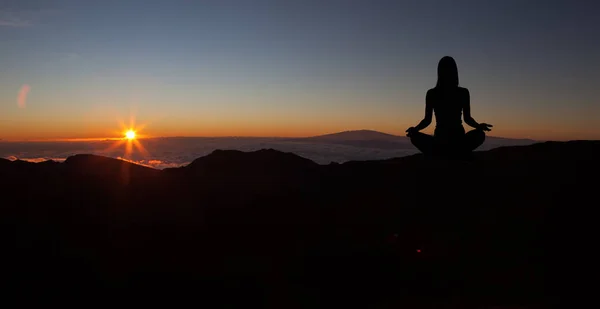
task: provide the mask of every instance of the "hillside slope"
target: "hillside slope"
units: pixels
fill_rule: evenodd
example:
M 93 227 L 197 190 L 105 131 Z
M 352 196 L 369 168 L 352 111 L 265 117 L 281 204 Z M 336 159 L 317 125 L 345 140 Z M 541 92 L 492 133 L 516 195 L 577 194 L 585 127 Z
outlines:
M 152 303 L 161 299 L 170 303 L 187 301 L 199 305 L 282 307 L 353 307 L 449 305 L 477 307 L 495 305 L 539 305 L 550 301 L 546 289 L 548 213 L 574 205 L 587 205 L 598 183 L 592 181 L 600 171 L 600 141 L 574 141 L 545 143 L 477 152 L 474 161 L 460 162 L 425 159 L 419 155 L 381 161 L 349 162 L 342 164 L 319 165 L 295 155 L 267 149 L 250 153 L 235 151 L 217 151 L 182 168 L 156 170 L 113 159 L 87 155 L 74 156 L 61 163 L 35 163 L 0 160 L 0 239 L 3 243 L 2 284 L 14 299 L 32 299 L 62 303 L 88 299 L 111 302 L 119 298 Z

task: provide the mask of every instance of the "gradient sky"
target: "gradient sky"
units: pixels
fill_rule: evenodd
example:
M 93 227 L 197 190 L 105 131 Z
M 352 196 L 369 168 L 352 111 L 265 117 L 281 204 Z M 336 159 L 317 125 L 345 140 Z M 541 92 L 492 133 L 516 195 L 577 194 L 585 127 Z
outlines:
M 154 136 L 303 136 L 357 129 L 371 129 L 400 135 L 423 118 L 425 92 L 435 84 L 437 62 L 445 55 L 453 56 L 458 63 L 461 85 L 470 89 L 473 115 L 477 121 L 494 124 L 492 135 L 541 139 L 600 139 L 600 104 L 596 90 L 600 83 L 600 28 L 597 20 L 600 15 L 600 5 L 593 1 L 432 1 L 428 0 L 404 1 L 326 1 L 174 0 L 166 1 L 8 1 L 0 1 L 0 138 L 6 140 L 27 139 L 105 137 L 118 135 L 119 121 L 134 115 L 138 124 L 145 123 L 144 133 Z

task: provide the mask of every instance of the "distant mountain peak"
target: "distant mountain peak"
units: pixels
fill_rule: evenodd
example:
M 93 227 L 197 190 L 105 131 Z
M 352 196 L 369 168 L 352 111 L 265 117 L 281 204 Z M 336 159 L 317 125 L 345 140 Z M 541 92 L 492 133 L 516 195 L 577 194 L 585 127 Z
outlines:
M 360 129 L 358 130 L 348 130 L 342 131 L 335 133 L 328 134 L 326 135 L 337 134 L 355 133 L 360 134 L 377 134 L 392 135 L 390 134 L 374 130 L 368 129 Z
M 373 130 L 364 129 L 360 130 L 350 130 L 334 133 L 310 137 L 310 139 L 336 139 L 359 140 L 371 140 L 386 139 L 386 140 L 399 138 L 399 136 L 394 135 Z
M 320 143 L 344 145 L 353 147 L 377 149 L 405 149 L 409 145 L 407 142 L 407 138 L 403 136 L 398 136 L 377 131 L 363 129 L 365 130 L 352 130 L 317 136 L 304 138 L 290 139 L 290 141 L 310 143 Z

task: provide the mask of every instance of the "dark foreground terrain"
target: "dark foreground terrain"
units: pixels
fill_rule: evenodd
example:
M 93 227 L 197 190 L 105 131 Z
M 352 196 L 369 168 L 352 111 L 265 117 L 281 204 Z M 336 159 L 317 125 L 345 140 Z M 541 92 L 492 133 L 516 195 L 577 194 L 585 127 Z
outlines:
M 63 162 L 32 163 L 0 159 L 0 261 L 2 302 L 25 305 L 32 302 L 61 305 L 102 306 L 143 305 L 224 307 L 315 308 L 412 308 L 480 308 L 498 305 L 544 306 L 553 301 L 546 284 L 549 276 L 547 248 L 548 214 L 556 208 L 567 209 L 572 205 L 589 204 L 600 168 L 600 141 L 571 141 L 502 148 L 476 153 L 474 160 L 466 162 L 432 161 L 419 155 L 383 161 L 350 162 L 343 164 L 320 165 L 292 154 L 269 150 L 252 152 L 216 151 L 180 169 L 155 170 L 118 160 L 90 155 L 76 155 Z

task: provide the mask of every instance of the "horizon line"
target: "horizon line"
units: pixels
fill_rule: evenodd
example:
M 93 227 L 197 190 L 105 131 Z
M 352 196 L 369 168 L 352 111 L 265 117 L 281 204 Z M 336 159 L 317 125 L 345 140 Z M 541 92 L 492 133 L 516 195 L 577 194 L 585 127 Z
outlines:
M 385 134 L 397 137 L 409 138 L 402 135 L 398 135 L 381 131 L 364 129 L 359 130 L 348 130 L 316 135 L 291 137 L 283 136 L 274 136 L 234 135 L 212 136 L 190 135 L 157 136 L 143 136 L 135 138 L 138 140 L 162 139 L 173 138 L 262 138 L 285 139 L 297 139 L 310 138 L 352 132 L 366 131 Z M 0 139 L 0 143 L 4 142 L 8 143 L 29 142 L 35 143 L 36 142 L 82 142 L 105 141 L 114 141 L 125 140 L 125 137 L 91 137 L 89 138 L 59 138 L 37 139 Z M 487 135 L 490 138 L 497 138 L 519 140 L 526 140 L 542 142 L 547 141 L 565 141 L 580 140 L 578 139 L 566 139 L 562 140 L 554 139 L 550 140 L 544 139 L 519 138 L 496 136 Z

